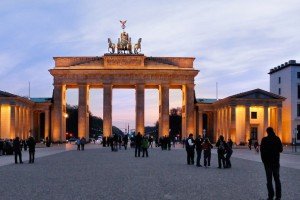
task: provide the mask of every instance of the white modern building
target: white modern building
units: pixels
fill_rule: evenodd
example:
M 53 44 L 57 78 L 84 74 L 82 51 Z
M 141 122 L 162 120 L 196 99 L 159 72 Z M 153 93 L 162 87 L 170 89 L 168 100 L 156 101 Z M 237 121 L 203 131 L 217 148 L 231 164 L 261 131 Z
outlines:
M 296 60 L 290 60 L 290 61 L 280 65 L 270 70 L 269 75 L 270 73 L 270 92 L 277 94 L 286 98 L 287 99 L 283 102 L 282 115 L 283 120 L 282 123 L 282 132 L 284 133 L 282 139 L 284 143 L 291 143 L 293 138 L 296 138 L 298 144 L 300 141 L 300 63 L 296 63 Z

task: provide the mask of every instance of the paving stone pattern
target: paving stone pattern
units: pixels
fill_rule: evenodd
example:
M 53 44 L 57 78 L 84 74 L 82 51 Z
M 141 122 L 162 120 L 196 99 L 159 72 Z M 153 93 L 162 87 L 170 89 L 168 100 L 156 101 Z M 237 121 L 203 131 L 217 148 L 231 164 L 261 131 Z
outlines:
M 266 199 L 267 195 L 266 182 L 264 171 L 262 163 L 236 158 L 232 159 L 233 168 L 229 169 L 218 169 L 217 164 L 216 155 L 212 154 L 212 166 L 209 168 L 198 168 L 195 166 L 186 165 L 186 155 L 184 149 L 177 149 L 169 151 L 162 151 L 159 149 L 149 149 L 149 158 L 135 158 L 133 149 L 112 152 L 107 148 L 100 148 L 96 149 L 88 149 L 84 151 L 69 151 L 36 159 L 36 163 L 32 164 L 12 164 L 0 167 L 0 175 L 1 179 L 0 192 L 0 200 L 30 200 L 28 199 L 36 200 L 83 200 L 81 199 L 100 200 L 162 200 L 166 199 L 177 200 L 207 199 L 218 200 Z M 281 175 L 283 194 L 283 199 L 288 199 L 295 200 L 300 198 L 300 170 L 291 168 L 281 167 Z

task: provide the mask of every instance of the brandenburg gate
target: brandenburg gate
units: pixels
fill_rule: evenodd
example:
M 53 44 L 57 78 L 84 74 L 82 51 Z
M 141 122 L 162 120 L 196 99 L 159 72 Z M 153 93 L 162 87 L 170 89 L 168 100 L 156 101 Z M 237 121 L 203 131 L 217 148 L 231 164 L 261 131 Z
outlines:
M 92 88 L 103 88 L 103 136 L 110 136 L 112 133 L 112 90 L 115 88 L 134 88 L 136 100 L 136 131 L 144 134 L 145 98 L 145 89 L 159 89 L 159 136 L 169 135 L 169 89 L 182 89 L 182 137 L 195 132 L 194 111 L 194 78 L 199 72 L 192 67 L 195 58 L 187 57 L 147 57 L 143 54 L 139 54 L 141 38 L 134 46 L 134 54 L 131 50 L 131 39 L 125 31 L 122 31 L 117 47 L 109 40 L 110 53 L 104 55 L 100 57 L 54 57 L 55 67 L 49 71 L 54 78 L 54 85 L 52 119 L 52 141 L 64 141 L 66 130 L 66 90 L 69 88 L 79 88 L 78 113 L 78 136 L 88 138 L 89 134 L 89 90 Z M 115 53 L 115 48 L 117 48 L 118 53 Z

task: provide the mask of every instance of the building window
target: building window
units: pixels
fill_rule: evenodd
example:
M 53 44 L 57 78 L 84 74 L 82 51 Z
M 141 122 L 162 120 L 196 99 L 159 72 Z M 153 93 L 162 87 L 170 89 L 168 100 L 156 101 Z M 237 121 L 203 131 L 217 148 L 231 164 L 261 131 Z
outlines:
M 300 72 L 297 72 L 297 78 L 300 78 Z
M 280 85 L 281 81 L 281 77 L 278 77 L 278 82 Z
M 300 125 L 297 125 L 297 140 L 300 140 Z
M 298 85 L 298 99 L 300 99 L 300 85 Z
M 297 116 L 300 117 L 300 104 L 297 104 Z
M 251 119 L 257 119 L 257 112 L 251 112 Z
M 281 88 L 279 88 L 278 91 L 278 95 L 281 95 Z

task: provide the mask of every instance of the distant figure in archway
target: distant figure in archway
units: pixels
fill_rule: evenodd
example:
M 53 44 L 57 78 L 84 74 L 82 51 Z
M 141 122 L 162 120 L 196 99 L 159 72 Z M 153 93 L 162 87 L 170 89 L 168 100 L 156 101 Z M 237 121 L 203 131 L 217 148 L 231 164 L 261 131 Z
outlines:
M 135 157 L 138 157 L 136 156 L 140 157 L 141 147 L 142 140 L 142 136 L 140 132 L 138 132 L 138 133 L 135 137 Z

